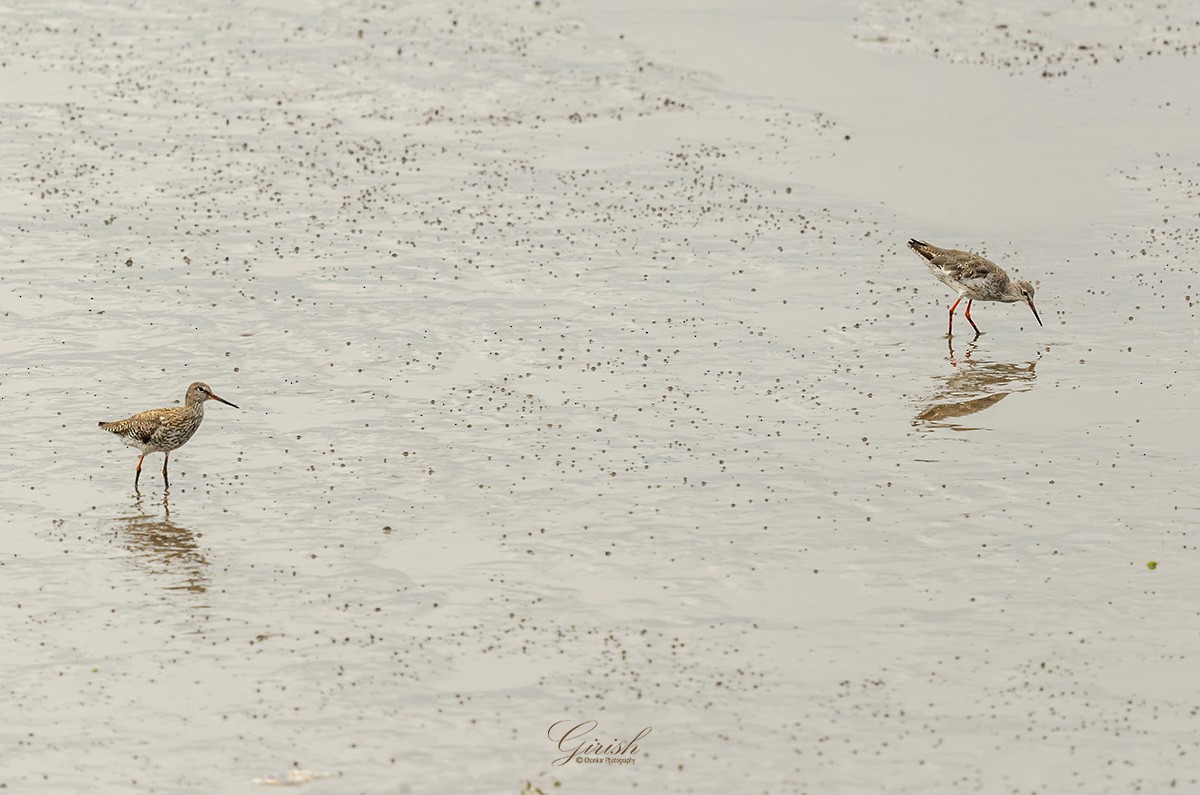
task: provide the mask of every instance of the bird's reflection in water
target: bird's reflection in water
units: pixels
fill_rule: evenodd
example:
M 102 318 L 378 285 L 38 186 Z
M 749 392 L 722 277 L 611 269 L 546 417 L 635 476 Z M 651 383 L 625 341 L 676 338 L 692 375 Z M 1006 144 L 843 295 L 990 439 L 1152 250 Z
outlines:
M 153 505 L 154 501 L 137 494 L 133 504 L 134 514 L 117 518 L 117 530 L 125 545 L 148 572 L 154 575 L 168 578 L 171 582 L 163 587 L 169 590 L 182 590 L 203 594 L 208 588 L 208 562 L 198 544 L 194 533 L 172 521 L 170 517 L 169 492 L 163 492 L 161 505 Z
M 1036 378 L 1035 369 L 1038 359 L 1020 363 L 989 362 L 977 358 L 977 341 L 966 344 L 961 357 L 956 356 L 952 338 L 949 343 L 949 361 L 955 369 L 951 374 L 937 377 L 937 387 L 934 395 L 926 401 L 928 405 L 914 419 L 914 426 L 930 428 L 943 427 L 955 430 L 976 430 L 976 427 L 960 424 L 960 420 L 987 409 L 1014 392 L 1023 392 L 1032 389 Z

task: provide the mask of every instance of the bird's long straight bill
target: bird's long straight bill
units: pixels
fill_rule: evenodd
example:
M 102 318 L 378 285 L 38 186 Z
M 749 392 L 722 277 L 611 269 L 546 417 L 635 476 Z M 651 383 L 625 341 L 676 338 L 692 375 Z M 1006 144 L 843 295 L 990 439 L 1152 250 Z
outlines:
M 1030 308 L 1033 312 L 1039 324 L 1039 326 L 1043 326 L 1042 322 L 1032 301 L 1031 300 L 1027 301 Z
M 235 408 L 241 408 L 236 405 L 212 393 L 211 398 Z

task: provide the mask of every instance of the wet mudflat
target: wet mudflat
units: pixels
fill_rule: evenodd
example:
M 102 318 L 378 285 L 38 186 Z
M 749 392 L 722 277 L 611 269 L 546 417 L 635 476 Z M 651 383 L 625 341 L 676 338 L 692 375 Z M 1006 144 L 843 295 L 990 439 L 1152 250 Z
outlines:
M 1 782 L 16 791 L 257 792 L 253 779 L 297 768 L 330 774 L 307 792 L 518 792 L 525 779 L 562 793 L 669 792 L 993 791 L 1194 787 L 1196 609 L 1194 360 L 1197 153 L 1187 123 L 1198 102 L 1185 8 L 1100 9 L 1084 29 L 1020 3 L 1002 20 L 928 3 L 900 21 L 887 6 L 613 6 L 538 4 L 108 6 L 12 7 L 0 17 L 0 144 L 6 261 L 0 273 L 5 540 L 0 549 L 0 614 L 8 628 Z M 1022 305 L 975 305 L 983 336 L 944 338 L 948 294 L 903 244 L 910 237 L 980 250 L 1037 286 L 1042 328 Z M 134 452 L 94 425 L 175 401 L 197 379 L 242 408 L 211 404 L 198 435 L 172 458 L 172 488 L 164 494 L 154 456 L 133 493 Z M 552 723 L 595 720 L 602 743 L 643 735 L 631 764 L 577 762 L 546 735 Z M 1142 47 L 1162 33 L 1185 49 Z M 845 68 L 814 79 L 830 57 Z

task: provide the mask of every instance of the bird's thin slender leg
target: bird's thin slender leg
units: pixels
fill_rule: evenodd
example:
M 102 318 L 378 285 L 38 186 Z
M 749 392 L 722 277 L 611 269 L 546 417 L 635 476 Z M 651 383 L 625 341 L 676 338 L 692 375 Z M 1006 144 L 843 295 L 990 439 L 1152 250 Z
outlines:
M 164 463 L 162 473 L 164 480 L 164 486 L 169 488 L 168 471 L 167 469 L 169 460 L 169 451 L 165 452 Z
M 965 310 L 965 316 L 968 321 L 971 325 L 975 331 L 977 337 L 981 332 L 971 318 L 970 314 L 970 310 L 974 299 L 969 299 L 967 306 Z
M 146 454 L 144 452 L 139 459 L 136 469 L 135 480 L 135 491 L 139 490 L 138 489 L 138 482 L 140 478 L 140 474 L 142 470 L 142 463 L 144 459 Z
M 955 302 L 950 308 L 949 313 L 949 320 L 948 335 L 952 335 L 952 331 L 953 319 L 955 311 L 957 307 L 961 301 L 962 295 L 960 294 L 958 298 Z

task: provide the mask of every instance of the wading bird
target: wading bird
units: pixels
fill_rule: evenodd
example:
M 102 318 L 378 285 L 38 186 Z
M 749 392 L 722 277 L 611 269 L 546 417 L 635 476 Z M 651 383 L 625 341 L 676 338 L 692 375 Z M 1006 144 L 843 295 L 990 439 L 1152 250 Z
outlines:
M 1003 302 L 1008 303 L 1025 302 L 1033 312 L 1038 324 L 1042 325 L 1033 301 L 1034 287 L 1028 280 L 1013 281 L 1004 269 L 980 255 L 960 250 L 940 248 L 914 239 L 907 243 L 912 250 L 924 259 L 929 270 L 937 279 L 957 293 L 959 297 L 950 308 L 948 334 L 952 335 L 954 313 L 963 296 L 969 299 L 964 315 L 978 336 L 981 332 L 972 320 L 970 310 L 974 300 Z
M 135 491 L 137 490 L 143 461 L 147 454 L 157 452 L 165 453 L 162 473 L 165 487 L 169 487 L 167 467 L 170 452 L 184 445 L 194 434 L 203 420 L 205 403 L 209 400 L 216 400 L 236 408 L 237 406 L 213 393 L 207 384 L 195 381 L 187 389 L 184 405 L 143 411 L 126 419 L 112 422 L 98 422 L 99 427 L 115 434 L 126 444 L 142 451 L 135 474 Z

